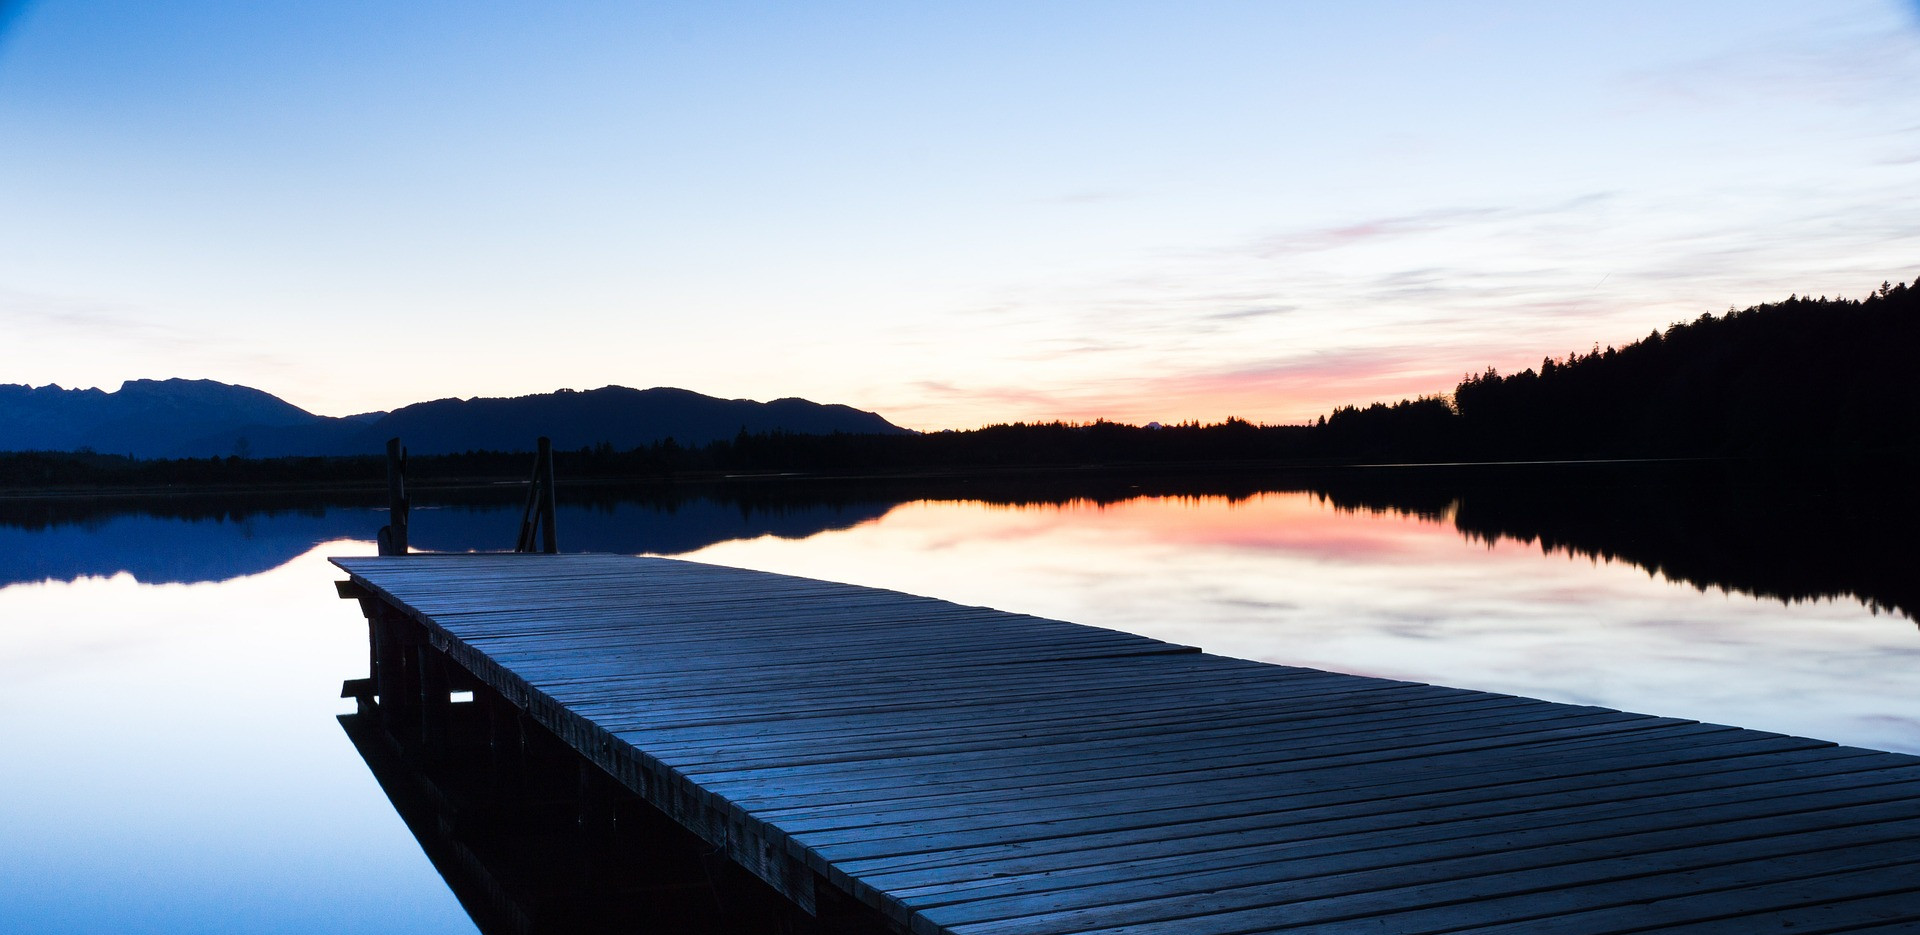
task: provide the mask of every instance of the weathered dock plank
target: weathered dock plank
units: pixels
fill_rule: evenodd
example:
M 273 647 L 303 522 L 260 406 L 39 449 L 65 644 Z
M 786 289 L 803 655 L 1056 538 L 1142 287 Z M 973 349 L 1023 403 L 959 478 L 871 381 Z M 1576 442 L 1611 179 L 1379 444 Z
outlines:
M 1249 935 L 1253 933 L 1920 931 L 1920 758 L 1675 719 L 1230 659 L 1146 637 L 861 587 L 665 559 L 596 555 L 419 555 L 335 560 L 364 594 L 368 613 L 417 626 L 427 644 L 514 703 L 624 784 L 805 906 L 830 886 L 918 935 Z

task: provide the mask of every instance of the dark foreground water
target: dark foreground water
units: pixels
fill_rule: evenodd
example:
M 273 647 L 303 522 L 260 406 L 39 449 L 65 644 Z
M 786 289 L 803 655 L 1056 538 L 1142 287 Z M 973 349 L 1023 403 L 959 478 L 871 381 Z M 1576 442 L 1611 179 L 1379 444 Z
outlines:
M 1920 753 L 1920 673 L 1914 497 L 1902 484 L 1826 471 L 1764 476 L 1721 468 L 1562 467 L 1218 477 L 767 485 L 671 494 L 598 490 L 562 502 L 559 524 L 564 549 L 650 552 L 867 584 L 1145 633 L 1225 654 L 1693 718 Z M 146 501 L 0 501 L 0 932 L 471 932 L 474 927 L 338 721 L 340 681 L 366 675 L 365 629 L 353 605 L 333 599 L 327 555 L 366 554 L 385 514 L 370 501 L 229 498 Z M 510 544 L 519 519 L 515 492 L 420 496 L 412 527 L 418 549 L 491 549 Z

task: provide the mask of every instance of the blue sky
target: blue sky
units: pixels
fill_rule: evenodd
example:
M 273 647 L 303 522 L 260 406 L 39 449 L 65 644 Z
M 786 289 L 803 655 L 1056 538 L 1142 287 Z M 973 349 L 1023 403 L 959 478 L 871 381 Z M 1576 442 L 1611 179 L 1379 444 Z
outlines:
M 1463 373 L 1636 338 L 1676 320 L 1800 293 L 1853 295 L 1920 272 L 1920 7 L 1910 2 L 1339 3 L 258 3 L 38 0 L 0 15 L 0 381 L 114 388 L 124 379 L 187 375 L 258 386 L 322 414 L 345 414 L 445 396 L 510 395 L 568 387 L 676 385 L 724 397 L 802 396 L 874 409 L 918 429 L 1032 418 L 1301 422 L 1340 404 L 1447 390 Z

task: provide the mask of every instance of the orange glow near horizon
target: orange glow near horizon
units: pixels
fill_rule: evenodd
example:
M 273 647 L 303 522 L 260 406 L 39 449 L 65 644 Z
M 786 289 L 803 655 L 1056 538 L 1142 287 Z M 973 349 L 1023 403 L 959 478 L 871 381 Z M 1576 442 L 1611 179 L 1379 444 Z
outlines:
M 1261 371 L 1149 378 L 1106 391 L 1012 398 L 1008 393 L 985 393 L 974 399 L 933 400 L 887 404 L 875 411 L 895 424 L 920 431 L 970 430 L 993 424 L 1107 421 L 1135 425 L 1195 422 L 1214 425 L 1232 417 L 1263 425 L 1309 424 L 1343 406 L 1364 407 L 1373 403 L 1451 394 L 1461 374 L 1444 377 L 1429 370 L 1418 370 L 1399 360 L 1376 363 L 1358 362 L 1348 366 L 1278 371 Z

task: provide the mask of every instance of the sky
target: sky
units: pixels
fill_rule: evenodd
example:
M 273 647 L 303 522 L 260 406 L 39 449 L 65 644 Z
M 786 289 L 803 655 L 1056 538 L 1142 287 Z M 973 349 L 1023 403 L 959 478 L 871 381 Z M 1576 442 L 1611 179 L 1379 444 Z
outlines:
M 722 397 L 842 402 L 926 431 L 1023 420 L 1304 422 L 1343 404 L 1447 392 L 1465 374 L 1634 340 L 1673 322 L 1798 294 L 1855 296 L 1920 271 L 1920 0 L 1525 2 L 1224 2 L 700 3 L 333 0 L 318 4 L 193 0 L 0 0 L 0 382 L 115 389 L 124 379 L 186 377 L 252 385 L 326 416 L 387 409 L 426 399 L 665 384 Z

